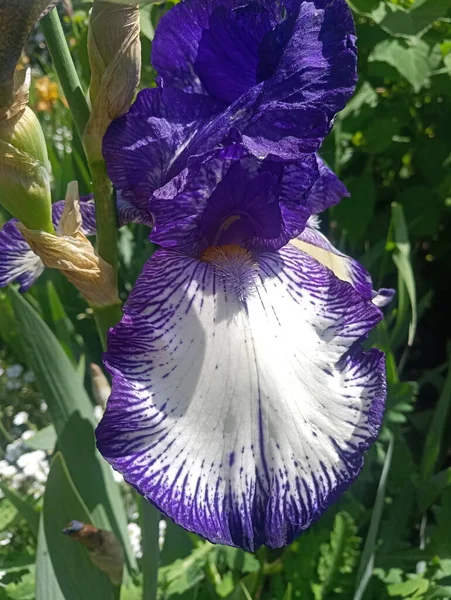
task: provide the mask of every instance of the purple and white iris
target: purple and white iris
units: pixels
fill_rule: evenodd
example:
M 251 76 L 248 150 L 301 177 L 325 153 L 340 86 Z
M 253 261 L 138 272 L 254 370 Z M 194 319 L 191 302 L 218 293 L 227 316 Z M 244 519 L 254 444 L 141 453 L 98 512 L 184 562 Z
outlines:
M 142 91 L 128 114 L 112 124 L 105 138 L 104 151 L 111 178 L 137 212 L 153 215 L 154 225 L 150 239 L 161 247 L 147 263 L 126 304 L 122 321 L 110 331 L 105 363 L 113 378 L 112 394 L 97 433 L 98 447 L 106 459 L 143 495 L 179 524 L 213 541 L 254 550 L 263 544 L 276 548 L 289 543 L 315 520 L 359 474 L 364 452 L 377 435 L 381 423 L 386 392 L 384 358 L 379 350 L 362 351 L 362 342 L 381 317 L 380 308 L 391 294 L 373 292 L 369 274 L 356 262 L 335 250 L 316 228 L 316 214 L 339 201 L 347 190 L 315 154 L 330 128 L 335 113 L 343 107 L 355 84 L 356 55 L 353 22 L 344 0 L 184 0 L 163 17 L 154 41 L 153 63 L 159 74 L 158 88 Z
M 139 492 L 180 525 L 213 541 L 253 550 L 264 544 L 273 547 L 285 546 L 310 525 L 358 475 L 363 463 L 363 453 L 378 435 L 386 396 L 384 355 L 378 350 L 363 351 L 362 342 L 381 317 L 380 308 L 392 297 L 389 290 L 374 291 L 369 273 L 356 261 L 336 250 L 318 230 L 316 215 L 347 195 L 345 187 L 315 153 L 355 87 L 356 55 L 353 21 L 344 0 L 183 0 L 161 20 L 153 45 L 153 63 L 159 75 L 156 88 L 142 91 L 129 112 L 110 126 L 103 143 L 109 174 L 120 193 L 120 218 L 154 223 L 150 239 L 160 247 L 147 262 L 124 308 L 123 320 L 110 331 L 105 363 L 113 378 L 112 394 L 96 434 L 100 452 Z M 17 278 L 26 289 L 31 281 L 4 275 L 1 258 L 0 285 Z

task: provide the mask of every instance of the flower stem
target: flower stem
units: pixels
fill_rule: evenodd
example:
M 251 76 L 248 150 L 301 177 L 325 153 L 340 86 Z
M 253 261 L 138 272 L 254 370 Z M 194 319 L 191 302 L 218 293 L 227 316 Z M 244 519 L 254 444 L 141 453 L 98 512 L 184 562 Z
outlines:
M 70 53 L 56 7 L 55 9 L 41 19 L 41 28 L 46 40 L 53 64 L 72 114 L 78 132 L 81 138 L 86 125 L 90 116 L 90 110 L 75 67 Z
M 41 25 L 57 75 L 74 119 L 79 136 L 83 141 L 83 134 L 90 117 L 90 110 L 69 50 L 57 11 L 55 8 L 41 20 Z M 85 150 L 91 174 L 96 210 L 97 236 L 97 248 L 99 256 L 113 267 L 114 277 L 114 284 L 117 290 L 118 251 L 117 246 L 117 225 L 116 208 L 112 185 L 107 173 L 105 162 L 102 158 L 92 158 L 89 145 L 85 143 Z M 121 317 L 120 305 L 115 304 L 110 306 L 100 307 L 93 307 L 99 333 L 104 348 L 106 346 L 106 336 L 109 328 L 116 324 Z

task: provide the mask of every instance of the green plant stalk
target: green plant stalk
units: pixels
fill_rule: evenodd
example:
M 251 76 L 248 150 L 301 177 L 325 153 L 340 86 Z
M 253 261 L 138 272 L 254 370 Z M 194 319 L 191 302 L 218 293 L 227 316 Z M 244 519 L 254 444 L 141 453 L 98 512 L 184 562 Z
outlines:
M 83 133 L 90 117 L 90 110 L 70 53 L 57 11 L 56 8 L 42 19 L 41 25 L 49 50 L 53 64 L 73 117 L 79 136 L 83 140 Z M 97 248 L 99 256 L 113 267 L 115 286 L 117 290 L 117 267 L 118 263 L 116 207 L 113 192 L 113 187 L 107 173 L 105 162 L 101 159 L 90 160 L 89 147 L 85 147 L 91 174 L 96 210 L 97 234 Z M 98 307 L 93 307 L 99 334 L 104 348 L 106 347 L 107 330 L 120 320 L 122 315 L 119 303 L 110 306 Z
M 72 114 L 78 132 L 81 138 L 86 125 L 90 116 L 90 110 L 69 50 L 59 16 L 56 8 L 40 20 L 41 28 L 45 38 L 53 64 Z
M 160 558 L 160 552 L 158 543 L 160 514 L 157 509 L 141 496 L 140 499 L 140 506 L 142 533 L 143 565 L 143 585 L 142 596 L 143 600 L 155 600 L 157 596 L 158 578 L 158 569 Z

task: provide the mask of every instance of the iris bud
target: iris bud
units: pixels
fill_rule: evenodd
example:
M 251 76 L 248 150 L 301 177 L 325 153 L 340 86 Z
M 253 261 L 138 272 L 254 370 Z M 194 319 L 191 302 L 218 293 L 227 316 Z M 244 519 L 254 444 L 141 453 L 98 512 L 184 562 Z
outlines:
M 88 40 L 88 50 L 91 69 L 90 96 L 92 108 L 90 119 L 85 130 L 84 141 L 90 162 L 102 160 L 102 139 L 111 121 L 121 116 L 127 112 L 134 98 L 135 91 L 139 82 L 141 67 L 140 24 L 139 9 L 137 4 L 120 4 L 95 0 L 91 13 Z
M 28 228 L 41 230 L 49 233 L 53 232 L 50 183 L 50 168 L 45 139 L 39 121 L 31 109 L 27 106 L 30 81 L 30 73 L 25 71 L 18 71 L 15 76 L 12 102 L 0 108 L 0 179 L 1 183 L 0 202 L 10 213 Z

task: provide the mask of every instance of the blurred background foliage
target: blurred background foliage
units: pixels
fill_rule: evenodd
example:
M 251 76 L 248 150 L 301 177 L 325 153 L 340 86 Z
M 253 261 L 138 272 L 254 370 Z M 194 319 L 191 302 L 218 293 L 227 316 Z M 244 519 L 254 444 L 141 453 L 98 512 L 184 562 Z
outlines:
M 250 555 L 235 549 L 211 545 L 165 521 L 111 472 L 94 450 L 93 427 L 102 412 L 109 385 L 88 366 L 101 364 L 101 350 L 91 313 L 79 295 L 58 273 L 47 270 L 23 301 L 14 291 L 0 291 L 0 600 L 88 600 L 102 598 L 132 600 L 157 598 L 256 600 L 320 600 L 451 599 L 451 370 L 449 341 L 451 334 L 451 0 L 348 0 L 356 20 L 359 51 L 359 81 L 356 94 L 336 120 L 334 129 L 322 148 L 322 155 L 353 194 L 323 216 L 322 229 L 340 249 L 360 259 L 371 271 L 376 287 L 396 287 L 397 295 L 371 340 L 388 354 L 388 399 L 383 431 L 368 455 L 360 478 L 325 515 L 289 548 Z M 34 69 L 31 103 L 44 128 L 52 164 L 54 201 L 63 199 L 67 182 L 77 178 L 83 195 L 90 192 L 90 178 L 83 150 L 38 27 L 30 38 L 22 62 Z M 125 549 L 126 569 L 121 592 L 90 560 L 85 548 L 61 534 L 61 529 L 74 517 L 115 532 Z M 90 2 L 64 0 L 59 11 L 71 51 L 85 90 L 90 78 L 86 44 Z M 126 297 L 152 249 L 146 227 L 133 225 L 120 230 L 121 294 Z M 155 27 L 172 2 L 141 6 L 143 62 L 142 87 L 155 86 L 155 73 L 149 61 Z

